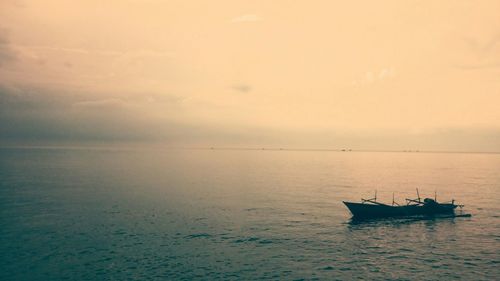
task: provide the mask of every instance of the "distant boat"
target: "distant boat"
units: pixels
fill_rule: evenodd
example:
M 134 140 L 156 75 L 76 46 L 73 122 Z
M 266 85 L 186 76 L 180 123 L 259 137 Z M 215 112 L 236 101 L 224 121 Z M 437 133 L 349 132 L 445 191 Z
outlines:
M 457 207 L 463 207 L 463 205 L 457 205 L 454 200 L 448 203 L 439 203 L 436 199 L 426 198 L 422 201 L 420 198 L 417 188 L 417 199 L 406 199 L 406 205 L 400 205 L 394 202 L 394 195 L 393 197 L 393 201 L 391 205 L 380 203 L 376 201 L 376 191 L 375 193 L 375 197 L 371 199 L 362 199 L 362 203 L 347 202 L 343 201 L 343 202 L 353 215 L 353 218 L 370 218 L 393 217 L 404 217 L 409 216 L 430 215 L 443 214 L 454 215 L 454 212 Z

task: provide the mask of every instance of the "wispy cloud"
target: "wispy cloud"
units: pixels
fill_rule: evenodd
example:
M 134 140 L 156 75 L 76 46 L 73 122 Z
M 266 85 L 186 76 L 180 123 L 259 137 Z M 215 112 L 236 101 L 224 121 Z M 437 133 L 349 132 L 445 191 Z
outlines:
M 246 22 L 253 22 L 262 21 L 262 18 L 259 16 L 255 14 L 244 14 L 246 15 L 241 15 L 232 19 L 231 18 L 231 22 L 235 23 Z
M 466 37 L 463 38 L 469 52 L 473 55 L 474 59 L 466 63 L 457 63 L 452 66 L 459 69 L 470 70 L 491 69 L 500 67 L 500 32 L 498 32 L 486 40 L 480 40 L 476 38 Z
M 252 86 L 251 86 L 247 84 L 236 84 L 232 86 L 232 89 L 241 93 L 248 93 L 248 92 L 252 91 Z
M 33 45 L 11 45 L 12 47 L 20 50 L 36 52 L 47 52 L 68 53 L 84 55 L 98 55 L 107 56 L 140 57 L 172 57 L 174 56 L 173 52 L 167 51 L 154 50 L 146 49 L 141 49 L 126 51 L 107 50 L 89 49 L 80 48 L 60 47 L 53 46 Z M 3 44 L 1 33 L 0 34 L 0 44 Z
M 6 36 L 7 31 L 4 29 L 0 28 L 0 66 L 7 62 L 15 60 L 17 56 L 15 50 L 12 48 L 7 39 L 7 34 Z
M 172 106 L 168 108 L 166 102 L 161 105 L 163 115 L 149 112 L 154 108 L 147 106 L 147 102 L 138 98 L 114 97 L 105 97 L 99 98 L 97 94 L 69 92 L 34 87 L 6 85 L 0 83 L 0 142 L 5 141 L 73 141 L 104 140 L 152 140 L 156 139 L 171 140 L 174 135 L 193 134 L 193 129 L 187 125 L 180 125 L 174 120 L 175 114 Z
M 476 53 L 483 54 L 487 54 L 491 52 L 495 49 L 496 46 L 500 45 L 500 32 L 497 33 L 486 40 L 481 41 L 475 38 L 468 37 L 464 37 L 463 40 L 471 51 Z
M 115 108 L 124 106 L 126 103 L 123 99 L 111 98 L 107 99 L 95 100 L 86 101 L 82 101 L 74 103 L 73 106 L 79 108 L 94 108 L 98 109 Z
M 352 82 L 353 85 L 361 85 L 372 84 L 380 82 L 384 80 L 392 79 L 396 74 L 395 69 L 392 67 L 386 67 L 388 68 L 383 68 L 376 71 L 367 71 L 361 78 L 357 79 Z
M 500 62 L 489 62 L 485 63 L 469 64 L 458 65 L 454 65 L 455 68 L 466 70 L 474 70 L 485 69 L 500 68 Z

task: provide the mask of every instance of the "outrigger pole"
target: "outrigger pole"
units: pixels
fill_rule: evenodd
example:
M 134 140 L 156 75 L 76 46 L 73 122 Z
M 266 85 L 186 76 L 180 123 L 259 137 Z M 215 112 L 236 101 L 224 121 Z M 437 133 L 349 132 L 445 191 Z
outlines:
M 392 206 L 396 205 L 399 206 L 401 205 L 396 202 L 395 201 L 394 193 L 393 191 L 392 202 Z
M 362 197 L 361 201 L 362 199 L 362 203 L 367 202 L 373 203 L 379 205 L 383 205 L 387 206 L 387 204 L 380 203 L 376 201 L 377 199 L 377 190 L 375 190 L 375 193 L 374 198 L 368 199 L 363 199 Z
M 420 205 L 421 204 L 423 204 L 423 202 L 422 202 L 420 197 L 418 188 L 416 188 L 417 196 L 418 198 L 416 200 L 412 199 L 407 199 L 409 198 L 406 199 L 407 203 L 408 206 L 411 202 L 416 203 Z

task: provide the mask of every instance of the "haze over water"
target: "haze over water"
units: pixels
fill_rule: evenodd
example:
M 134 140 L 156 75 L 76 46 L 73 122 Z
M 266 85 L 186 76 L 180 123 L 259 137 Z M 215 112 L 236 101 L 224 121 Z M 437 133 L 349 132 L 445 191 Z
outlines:
M 225 279 L 229 280 L 286 279 L 348 280 L 352 279 L 493 280 L 500 275 L 500 208 L 497 201 L 500 196 L 500 154 L 270 151 L 148 149 L 109 149 L 87 148 L 0 148 L 0 219 L 2 226 L 0 230 L 0 280 L 90 280 Z M 433 197 L 436 189 L 440 200 L 457 200 L 472 217 L 422 220 L 387 220 L 365 223 L 352 223 L 342 200 L 358 201 L 361 197 L 369 198 L 377 188 L 379 201 L 391 203 L 393 191 L 397 201 L 402 203 L 405 198 L 415 198 L 415 187 L 420 188 L 421 196 Z

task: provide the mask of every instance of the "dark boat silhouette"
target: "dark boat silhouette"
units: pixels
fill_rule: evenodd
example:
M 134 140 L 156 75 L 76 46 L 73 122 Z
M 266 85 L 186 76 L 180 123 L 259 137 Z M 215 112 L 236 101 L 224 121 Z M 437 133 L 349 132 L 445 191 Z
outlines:
M 382 203 L 376 201 L 376 191 L 375 193 L 375 197 L 371 199 L 362 199 L 362 203 L 347 202 L 343 201 L 343 202 L 353 215 L 353 218 L 373 218 L 392 217 L 425 216 L 442 214 L 453 215 L 456 208 L 459 207 L 463 207 L 463 205 L 457 205 L 454 200 L 448 203 L 439 203 L 436 199 L 426 198 L 422 201 L 417 190 L 418 199 L 406 199 L 406 205 L 400 205 L 394 202 L 394 195 L 393 197 L 393 201 L 391 205 Z

